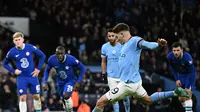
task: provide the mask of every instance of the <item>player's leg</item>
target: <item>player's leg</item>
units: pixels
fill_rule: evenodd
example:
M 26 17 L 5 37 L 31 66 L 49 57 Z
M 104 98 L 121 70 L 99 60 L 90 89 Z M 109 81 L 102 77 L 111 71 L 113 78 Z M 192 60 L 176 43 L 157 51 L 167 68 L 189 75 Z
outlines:
M 124 109 L 125 107 L 125 112 L 130 112 L 130 100 L 129 96 L 127 96 L 123 99 Z
M 61 90 L 62 97 L 63 101 L 63 105 L 64 109 L 68 112 L 73 112 L 73 103 L 71 97 L 72 91 L 73 93 L 73 88 L 75 84 L 75 82 L 73 81 L 69 82 L 68 82 L 64 85 L 63 90 L 64 91 Z
M 115 78 L 108 77 L 107 80 L 108 78 L 108 85 L 110 89 L 110 90 L 116 87 L 119 81 L 119 79 L 115 79 Z M 119 112 L 119 104 L 120 103 L 116 102 L 112 104 L 113 106 L 113 108 L 114 112 Z
M 27 112 L 27 102 L 26 104 L 27 94 L 26 96 L 27 92 L 27 85 L 28 87 L 27 79 L 24 77 L 22 77 L 18 76 L 17 79 L 17 91 L 20 96 L 19 101 L 19 108 L 20 112 Z
M 177 88 L 176 90 L 172 91 L 161 92 L 157 92 L 153 94 L 150 96 L 149 97 L 146 91 L 142 86 L 142 84 L 141 82 L 139 87 L 138 87 L 136 91 L 136 95 L 139 96 L 140 101 L 144 104 L 149 105 L 150 105 L 154 102 L 164 99 L 175 96 L 188 96 L 187 92 L 183 89 L 181 88 Z
M 37 112 L 42 112 L 42 106 L 40 96 L 40 86 L 39 81 L 37 77 L 30 77 L 29 80 L 30 88 L 30 92 L 33 96 L 33 104 L 36 111 Z
M 94 112 L 103 112 L 104 108 L 105 105 L 116 102 L 122 99 L 126 96 L 126 92 L 125 83 L 121 82 L 116 86 L 116 87 L 110 90 L 100 98 L 97 102 L 95 108 L 91 111 Z
M 185 89 L 191 97 L 189 98 L 183 97 L 179 97 L 179 101 L 180 101 L 185 110 L 185 112 L 193 112 L 192 109 L 193 105 L 192 96 L 192 92 L 193 86 L 195 83 L 195 81 L 194 81 L 188 78 L 191 78 L 189 77 L 180 77 L 180 80 L 183 88 L 187 88 Z

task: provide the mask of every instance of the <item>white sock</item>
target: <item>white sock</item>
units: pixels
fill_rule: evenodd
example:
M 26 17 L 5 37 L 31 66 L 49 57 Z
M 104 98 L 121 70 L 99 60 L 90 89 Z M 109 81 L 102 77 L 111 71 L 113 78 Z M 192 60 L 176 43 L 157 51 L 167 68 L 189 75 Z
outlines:
M 19 103 L 19 108 L 20 112 L 27 112 L 27 106 L 26 101 L 22 102 L 21 100 Z
M 185 112 L 193 112 L 192 109 L 192 107 L 193 103 L 191 99 L 189 100 L 187 100 L 182 103 L 183 107 L 185 108 Z
M 63 107 L 67 109 L 64 110 L 67 110 L 69 112 L 73 112 L 73 103 L 71 97 L 70 98 L 66 100 L 65 98 L 64 101 L 66 102 L 62 102 L 66 104 L 62 106 L 65 106 Z
M 33 100 L 35 110 L 41 110 L 41 101 L 39 100 Z

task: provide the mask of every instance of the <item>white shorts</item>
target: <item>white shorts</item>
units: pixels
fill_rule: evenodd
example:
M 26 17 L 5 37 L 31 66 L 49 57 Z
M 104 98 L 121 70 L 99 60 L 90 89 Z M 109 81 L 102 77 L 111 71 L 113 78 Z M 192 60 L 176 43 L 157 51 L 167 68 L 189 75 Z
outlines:
M 109 88 L 111 89 L 116 87 L 120 81 L 120 79 L 118 78 L 107 77 L 108 83 Z
M 106 96 L 110 102 L 113 102 L 111 103 L 118 101 L 122 99 L 126 96 L 132 96 L 136 98 L 141 98 L 147 95 L 147 94 L 146 90 L 142 87 L 142 81 L 141 81 L 137 83 L 129 83 L 119 82 L 117 86 L 114 88 L 113 88 L 106 93 Z

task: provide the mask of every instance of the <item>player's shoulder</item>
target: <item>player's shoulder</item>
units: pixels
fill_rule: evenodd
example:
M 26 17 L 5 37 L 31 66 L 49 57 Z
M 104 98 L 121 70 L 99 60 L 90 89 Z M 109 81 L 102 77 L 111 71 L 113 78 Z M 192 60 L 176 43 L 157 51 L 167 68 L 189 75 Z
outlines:
M 103 48 L 105 48 L 109 46 L 109 42 L 107 42 L 103 44 L 102 47 Z
M 25 47 L 37 49 L 37 47 L 31 44 L 25 44 Z
M 167 56 L 169 59 L 173 58 L 174 55 L 172 51 L 170 52 L 169 52 Z
M 137 42 L 144 39 L 140 38 L 142 37 L 137 36 L 132 36 L 130 40 L 130 41 L 135 42 Z
M 13 47 L 8 51 L 7 56 L 10 55 L 11 55 L 16 52 L 17 48 L 15 47 Z
M 48 61 L 52 61 L 52 60 L 56 59 L 56 55 L 54 54 L 52 55 L 48 58 Z
M 74 59 L 75 57 L 69 54 L 65 54 L 68 60 L 69 59 Z
M 191 56 L 188 52 L 183 52 L 183 55 L 188 57 L 192 57 Z

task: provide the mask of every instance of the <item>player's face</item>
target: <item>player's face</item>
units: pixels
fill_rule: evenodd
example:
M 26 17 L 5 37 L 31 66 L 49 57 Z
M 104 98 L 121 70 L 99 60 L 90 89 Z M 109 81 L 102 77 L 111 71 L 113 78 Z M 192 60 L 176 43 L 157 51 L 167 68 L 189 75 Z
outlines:
M 118 37 L 118 41 L 122 44 L 124 44 L 125 40 L 124 39 L 124 35 L 122 30 L 121 32 L 114 34 Z
M 107 36 L 109 41 L 112 43 L 116 42 L 117 40 L 117 35 L 116 37 L 115 33 L 111 32 L 108 32 Z
M 63 51 L 57 51 L 56 54 L 57 59 L 61 62 L 64 60 L 65 52 Z
M 23 45 L 24 39 L 21 37 L 15 37 L 13 40 L 14 44 L 18 47 L 22 47 Z
M 182 54 L 183 50 L 179 47 L 174 47 L 172 50 L 174 55 L 176 58 L 180 58 Z

